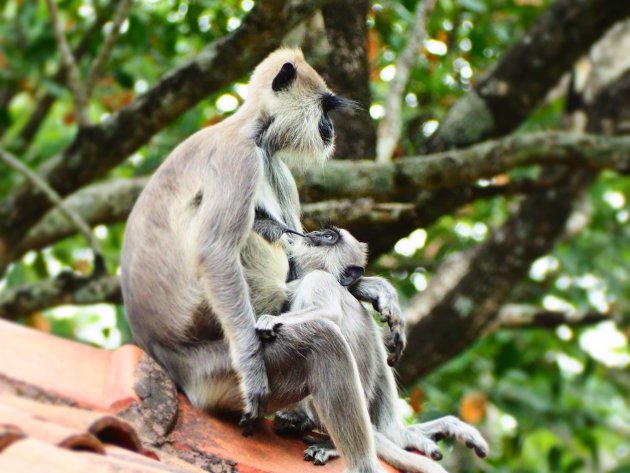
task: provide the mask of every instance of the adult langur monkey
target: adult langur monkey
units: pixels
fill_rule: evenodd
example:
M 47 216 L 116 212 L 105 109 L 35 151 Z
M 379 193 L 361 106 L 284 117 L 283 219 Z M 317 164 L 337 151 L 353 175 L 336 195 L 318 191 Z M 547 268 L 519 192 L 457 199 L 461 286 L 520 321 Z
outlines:
M 289 267 L 281 242 L 271 243 L 253 231 L 255 213 L 262 219 L 270 217 L 300 232 L 299 200 L 295 182 L 283 160 L 307 164 L 324 162 L 333 153 L 333 127 L 327 113 L 343 102 L 330 92 L 322 78 L 304 60 L 301 51 L 282 49 L 271 54 L 253 72 L 246 101 L 235 114 L 218 124 L 199 131 L 177 146 L 155 173 L 142 192 L 128 220 L 122 254 L 122 289 L 129 321 L 135 341 L 164 367 L 194 405 L 210 410 L 223 410 L 241 413 L 246 434 L 258 418 L 311 396 L 322 421 L 346 463 L 348 473 L 382 473 L 377 459 L 369 416 L 354 357 L 338 326 L 322 317 L 291 326 L 265 349 L 255 330 L 255 314 L 281 312 Z M 258 297 L 272 292 L 273 297 Z
M 270 347 L 278 341 L 274 340 L 283 333 L 316 317 L 324 317 L 338 326 L 349 345 L 355 358 L 373 426 L 378 456 L 400 470 L 412 472 L 445 472 L 442 468 L 427 458 L 405 451 L 411 447 L 434 459 L 443 457 L 434 441 L 445 438 L 453 438 L 461 441 L 474 450 L 478 456 L 485 457 L 488 452 L 488 445 L 476 429 L 453 416 L 448 416 L 424 423 L 406 426 L 398 409 L 398 395 L 392 369 L 387 365 L 399 357 L 404 344 L 404 325 L 400 315 L 397 292 L 387 280 L 379 277 L 363 277 L 367 256 L 367 246 L 357 240 L 346 230 L 332 227 L 309 233 L 302 239 L 298 239 L 288 248 L 295 265 L 295 280 L 289 283 L 288 304 L 290 311 L 279 316 L 263 315 L 257 320 L 256 329 Z M 359 301 L 370 302 L 390 326 L 394 340 L 401 340 L 388 361 L 381 333 L 372 316 Z M 305 459 L 322 465 L 339 454 L 331 441 L 318 441 L 306 449 Z M 301 402 L 302 412 L 309 416 L 313 426 L 318 423 L 318 409 L 310 397 Z M 331 363 L 330 370 L 337 371 L 337 367 Z

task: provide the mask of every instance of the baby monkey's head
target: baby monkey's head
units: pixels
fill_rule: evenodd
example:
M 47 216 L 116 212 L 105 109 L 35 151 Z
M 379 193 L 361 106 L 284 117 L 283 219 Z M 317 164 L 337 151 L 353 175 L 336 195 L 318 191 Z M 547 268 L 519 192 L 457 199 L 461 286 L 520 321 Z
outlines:
M 331 273 L 342 285 L 347 286 L 352 284 L 363 275 L 367 261 L 367 244 L 360 242 L 350 234 L 347 230 L 334 227 L 330 227 L 305 234 L 303 238 L 298 238 L 291 246 L 289 252 L 291 257 L 297 266 L 300 276 L 315 270 L 321 270 Z

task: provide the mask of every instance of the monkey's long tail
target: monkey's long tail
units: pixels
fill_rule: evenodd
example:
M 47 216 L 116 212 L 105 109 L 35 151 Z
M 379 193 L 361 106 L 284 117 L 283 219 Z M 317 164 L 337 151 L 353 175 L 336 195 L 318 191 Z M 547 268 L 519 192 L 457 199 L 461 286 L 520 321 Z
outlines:
M 374 436 L 378 457 L 397 469 L 414 473 L 447 473 L 447 471 L 434 461 L 421 455 L 408 452 L 392 442 L 380 432 L 374 430 Z

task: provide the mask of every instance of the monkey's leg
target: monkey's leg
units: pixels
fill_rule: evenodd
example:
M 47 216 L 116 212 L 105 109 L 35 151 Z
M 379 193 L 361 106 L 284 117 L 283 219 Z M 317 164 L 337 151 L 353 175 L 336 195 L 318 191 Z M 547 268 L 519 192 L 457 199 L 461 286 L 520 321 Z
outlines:
M 392 388 L 389 393 L 377 391 L 375 399 L 380 407 L 370 410 L 383 428 L 387 427 L 388 436 L 378 431 L 373 427 L 371 434 L 376 440 L 376 449 L 378 456 L 394 466 L 402 470 L 416 473 L 447 473 L 442 467 L 433 461 L 423 456 L 405 451 L 399 444 L 407 448 L 415 448 L 430 453 L 428 446 L 432 446 L 437 450 L 434 442 L 427 438 L 425 447 L 418 439 L 411 439 L 396 410 L 396 393 L 392 377 L 384 386 Z M 344 456 L 343 450 L 337 446 L 343 446 L 329 427 L 336 425 L 353 426 L 350 413 L 342 411 L 351 403 L 343 402 L 344 406 L 336 408 L 332 405 L 333 411 L 337 418 L 331 423 L 322 418 L 324 425 L 331 436 L 333 441 L 318 442 L 307 448 L 305 452 L 305 459 L 313 461 L 317 464 L 322 464 L 340 455 Z M 272 346 L 282 341 L 294 344 L 293 336 L 304 336 L 300 332 L 291 333 L 296 328 L 304 324 L 289 325 L 281 326 L 277 331 L 276 339 L 268 344 Z M 331 395 L 348 395 L 338 391 L 339 389 L 325 380 L 318 378 L 322 387 L 326 387 L 331 391 L 322 397 L 330 399 Z M 335 367 L 334 372 L 341 373 L 341 366 L 331 360 L 325 360 L 325 370 Z M 272 398 L 277 394 L 273 380 L 277 371 L 268 367 L 272 389 Z M 297 368 L 295 364 L 296 356 L 289 356 L 293 361 L 293 368 Z M 352 471 L 373 471 L 375 470 L 360 468 Z M 290 380 L 285 379 L 284 383 L 300 382 L 298 380 Z M 383 353 L 383 367 L 391 373 L 385 364 L 385 358 Z M 316 403 L 320 418 L 323 412 Z M 291 335 L 291 340 L 286 340 L 287 335 Z M 319 322 L 329 323 L 323 319 Z M 383 386 L 380 381 L 377 386 Z M 312 347 L 317 351 L 316 345 Z
M 196 212 L 199 220 L 195 225 L 191 225 L 194 244 L 198 245 L 195 263 L 200 287 L 206 302 L 220 323 L 224 337 L 228 340 L 231 359 L 239 378 L 240 387 L 245 404 L 242 422 L 245 434 L 251 433 L 252 423 L 264 416 L 269 394 L 269 387 L 262 352 L 262 345 L 254 329 L 255 317 L 240 255 L 254 222 L 256 192 L 262 181 L 263 161 L 258 153 L 254 152 L 252 156 L 246 158 L 228 153 L 215 153 L 211 164 L 203 168 L 200 178 L 204 183 L 203 194 L 200 206 Z M 229 169 L 229 176 L 221 176 L 219 171 Z
M 272 393 L 271 408 L 283 407 L 310 394 L 319 418 L 336 445 L 337 449 L 346 462 L 348 473 L 382 473 L 376 455 L 372 430 L 356 364 L 349 347 L 337 325 L 327 320 L 327 316 L 319 310 L 312 310 L 310 320 L 306 320 L 305 313 L 300 313 L 299 322 L 285 324 L 279 328 L 274 339 L 264 345 L 265 359 Z
M 356 364 L 349 347 L 337 326 L 327 319 L 327 315 L 312 309 L 310 321 L 305 319 L 306 310 L 301 313 L 302 320 L 298 323 L 287 324 L 279 328 L 274 339 L 263 344 L 263 356 L 271 390 L 268 413 L 291 405 L 311 395 L 319 417 L 334 441 L 347 464 L 347 473 L 383 473 L 376 456 L 371 426 Z M 169 352 L 168 358 L 176 371 L 187 375 L 181 386 L 195 405 L 213 411 L 242 412 L 243 404 L 236 374 L 231 366 L 230 355 L 227 342 L 221 341 L 195 347 L 185 352 Z

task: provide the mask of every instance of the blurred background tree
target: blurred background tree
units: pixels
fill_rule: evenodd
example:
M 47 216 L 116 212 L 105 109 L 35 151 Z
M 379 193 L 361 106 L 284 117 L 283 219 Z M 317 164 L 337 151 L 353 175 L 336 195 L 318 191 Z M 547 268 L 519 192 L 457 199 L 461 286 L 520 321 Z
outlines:
M 492 439 L 493 455 L 481 463 L 457 448 L 445 456 L 445 466 L 455 472 L 630 472 L 630 364 L 629 203 L 630 141 L 622 136 L 630 132 L 630 2 L 613 0 L 385 0 L 378 2 L 343 0 L 65 1 L 1 0 L 0 9 L 0 317 L 109 349 L 130 341 L 116 277 L 125 218 L 148 176 L 176 144 L 199 128 L 216 123 L 234 111 L 247 96 L 247 75 L 264 56 L 281 44 L 301 47 L 335 90 L 356 100 L 363 110 L 335 118 L 339 161 L 299 178 L 307 228 L 327 219 L 351 230 L 372 247 L 372 270 L 391 278 L 398 286 L 409 316 L 409 347 L 398 371 L 408 396 L 409 416 L 425 418 L 453 412 L 478 425 Z M 93 229 L 92 241 L 68 219 L 63 208 Z M 105 260 L 105 269 L 93 266 L 93 251 Z

